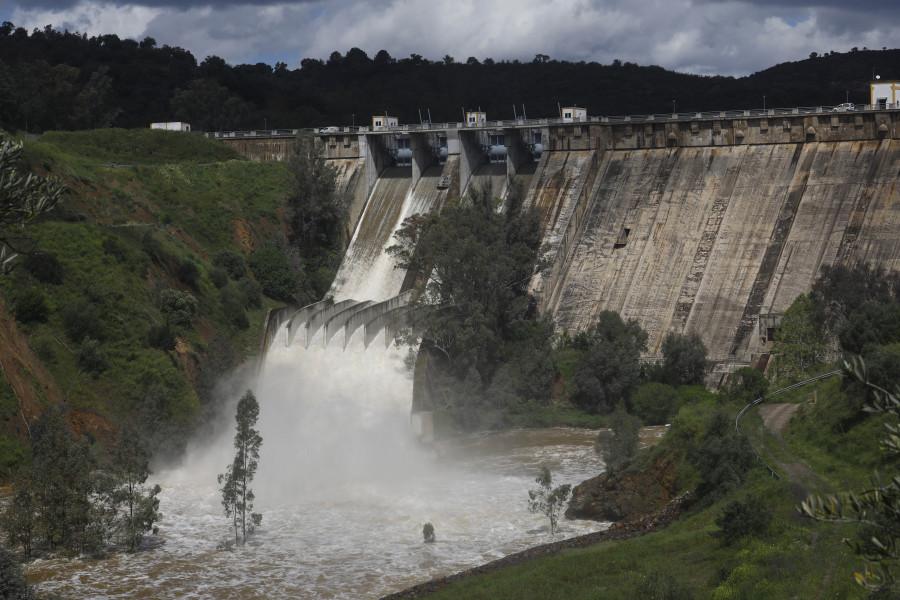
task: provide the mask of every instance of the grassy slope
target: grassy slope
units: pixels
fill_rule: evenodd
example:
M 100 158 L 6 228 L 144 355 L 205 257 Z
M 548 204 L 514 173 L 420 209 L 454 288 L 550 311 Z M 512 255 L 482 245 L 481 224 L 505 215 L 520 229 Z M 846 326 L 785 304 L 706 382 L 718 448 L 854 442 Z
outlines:
M 33 288 L 43 293 L 50 311 L 47 322 L 19 326 L 74 409 L 89 412 L 111 422 L 134 415 L 150 385 L 161 385 L 169 395 L 165 409 L 177 421 L 195 416 L 201 408 L 190 380 L 203 358 L 207 343 L 218 329 L 226 333 L 240 358 L 248 359 L 257 351 L 262 322 L 272 302 L 265 299 L 262 308 L 248 311 L 249 328 L 235 328 L 224 315 L 218 291 L 207 278 L 212 254 L 225 248 L 244 255 L 275 238 L 281 228 L 277 211 L 283 199 L 285 171 L 281 165 L 249 162 L 219 143 L 198 136 L 146 130 L 105 130 L 84 132 L 52 132 L 26 144 L 26 159 L 30 167 L 62 177 L 73 191 L 62 205 L 30 229 L 40 248 L 56 254 L 65 273 L 61 285 L 40 283 L 21 268 L 0 280 L 0 293 L 10 308 L 23 290 Z M 95 379 L 77 373 L 76 353 L 80 340 L 68 340 L 62 328 L 61 311 L 78 297 L 91 296 L 103 308 L 102 339 L 111 367 Z M 189 291 L 200 300 L 200 316 L 178 333 L 182 343 L 176 352 L 166 352 L 149 347 L 145 340 L 149 325 L 162 322 L 157 296 L 160 289 L 170 288 Z M 177 280 L 176 267 L 187 260 L 197 264 L 200 277 L 192 287 Z M 0 451 L 8 438 L 0 434 Z M 112 167 L 110 162 L 131 167 Z
M 640 586 L 657 574 L 673 578 L 685 594 L 673 598 L 755 599 L 818 598 L 864 598 L 867 593 L 853 582 L 852 572 L 860 570 L 863 563 L 841 539 L 857 535 L 859 525 L 818 523 L 800 516 L 795 508 L 805 492 L 787 478 L 780 483 L 771 478 L 763 468 L 755 468 L 741 490 L 707 508 L 693 510 L 666 530 L 623 542 L 601 544 L 463 580 L 427 597 L 435 599 L 580 599 L 646 598 L 646 588 Z M 836 378 L 796 392 L 791 400 L 804 403 L 786 432 L 784 444 L 774 436 L 756 437 L 753 444 L 765 456 L 797 457 L 812 466 L 824 489 L 808 489 L 817 493 L 837 490 L 864 480 L 874 465 L 886 473 L 895 473 L 897 465 L 887 463 L 874 440 L 883 434 L 882 420 L 877 417 L 863 417 L 841 435 L 833 435 L 828 415 L 848 404 L 840 389 L 840 380 Z M 762 497 L 775 516 L 766 533 L 754 538 L 744 538 L 729 546 L 722 546 L 712 534 L 718 529 L 714 522 L 728 501 L 751 493 Z M 685 408 L 681 418 L 691 422 L 713 406 L 700 404 Z M 673 453 L 682 442 L 669 438 L 660 446 Z M 817 390 L 817 404 L 810 403 L 813 388 Z M 748 429 L 755 430 L 752 413 Z M 690 473 L 682 479 L 689 483 Z

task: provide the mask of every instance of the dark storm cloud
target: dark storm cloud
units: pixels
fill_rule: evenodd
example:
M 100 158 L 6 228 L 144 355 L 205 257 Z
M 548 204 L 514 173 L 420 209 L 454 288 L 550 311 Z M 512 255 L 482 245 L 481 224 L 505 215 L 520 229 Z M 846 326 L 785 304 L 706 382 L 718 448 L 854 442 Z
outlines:
M 182 10 L 210 7 L 215 8 L 225 8 L 235 6 L 267 6 L 277 3 L 270 0 L 136 0 L 128 2 L 118 2 L 119 5 L 128 5 L 152 8 L 168 8 Z M 9 3 L 22 9 L 63 11 L 75 8 L 86 2 L 82 0 L 25 0 Z M 290 0 L 283 2 L 277 4 L 302 4 L 315 1 L 316 0 Z
M 806 58 L 811 52 L 847 51 L 853 48 L 900 47 L 900 14 L 893 0 L 875 0 L 851 3 L 846 0 L 753 0 L 489 0 L 456 0 L 447 3 L 430 0 L 165 0 L 21 0 L 11 5 L 0 2 L 0 17 L 27 29 L 49 25 L 94 35 L 112 33 L 139 40 L 148 35 L 160 42 L 189 49 L 199 60 L 214 54 L 233 64 L 282 61 L 297 67 L 301 58 L 327 58 L 332 52 L 360 48 L 372 57 L 382 48 L 398 59 L 414 53 L 437 60 L 449 55 L 464 62 L 468 57 L 531 60 L 538 52 L 560 60 L 610 62 L 617 60 L 659 65 L 674 70 L 706 74 L 744 75 L 784 62 Z

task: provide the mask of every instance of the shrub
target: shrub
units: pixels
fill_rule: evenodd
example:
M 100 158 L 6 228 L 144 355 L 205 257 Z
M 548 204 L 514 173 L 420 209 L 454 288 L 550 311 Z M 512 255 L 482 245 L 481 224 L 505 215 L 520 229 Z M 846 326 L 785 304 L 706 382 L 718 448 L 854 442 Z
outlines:
M 265 247 L 257 250 L 250 255 L 249 263 L 255 277 L 260 284 L 264 293 L 274 299 L 287 302 L 291 301 L 298 287 L 298 281 L 291 268 L 289 261 L 276 247 Z
M 200 272 L 196 264 L 189 260 L 185 260 L 180 262 L 177 268 L 176 275 L 181 282 L 193 288 L 195 287 L 200 274 Z
M 172 351 L 176 346 L 176 338 L 174 333 L 170 326 L 166 323 L 160 324 L 152 324 L 148 330 L 147 337 L 147 342 L 148 346 L 165 351 Z
M 641 582 L 631 597 L 631 600 L 691 600 L 696 596 L 690 587 L 669 574 L 663 574 L 657 571 L 654 571 L 643 577 Z
M 101 373 L 109 368 L 109 366 L 105 351 L 100 342 L 89 337 L 85 336 L 77 353 L 77 363 L 80 369 L 91 374 L 95 380 Z
M 113 257 L 117 262 L 122 263 L 127 260 L 128 253 L 128 249 L 127 247 L 118 236 L 111 236 L 104 238 L 101 245 L 104 252 L 108 255 Z
M 208 272 L 208 276 L 210 280 L 216 288 L 221 289 L 228 283 L 229 279 L 227 271 L 223 268 L 219 267 L 213 267 Z
M 610 428 L 598 432 L 595 444 L 595 450 L 603 459 L 608 472 L 617 472 L 626 466 L 637 451 L 640 437 L 641 422 L 638 417 L 626 413 L 622 407 L 618 407 L 610 418 Z
M 30 448 L 19 440 L 7 434 L 0 432 L 0 472 L 8 474 L 27 464 L 30 458 Z
M 248 277 L 243 277 L 237 281 L 237 287 L 244 297 L 242 303 L 244 307 L 251 308 L 262 308 L 262 286 L 255 280 Z
M 746 473 L 755 463 L 755 458 L 749 442 L 734 430 L 732 416 L 724 410 L 716 410 L 706 423 L 706 433 L 700 441 L 689 448 L 688 459 L 696 468 L 702 480 L 697 489 L 698 496 L 710 503 L 738 488 L 743 483 Z
M 60 313 L 66 335 L 73 341 L 79 341 L 87 336 L 99 340 L 104 339 L 103 323 L 102 322 L 103 310 L 100 305 L 84 296 L 80 296 L 65 306 Z
M 730 545 L 742 537 L 757 535 L 765 531 L 772 519 L 772 513 L 761 500 L 752 494 L 741 500 L 735 500 L 730 502 L 724 507 L 723 511 L 714 521 L 721 530 L 713 534 L 719 538 L 723 545 Z
M 723 400 L 739 402 L 741 404 L 748 404 L 759 398 L 763 397 L 767 394 L 769 386 L 768 380 L 763 373 L 750 367 L 743 367 L 733 372 L 729 377 L 724 390 L 722 398 Z
M 249 327 L 249 323 L 242 302 L 243 298 L 236 288 L 229 285 L 222 289 L 221 300 L 224 312 L 230 323 L 237 329 L 245 329 Z
M 57 285 L 61 284 L 63 279 L 63 269 L 61 264 L 54 254 L 47 252 L 38 252 L 28 255 L 23 259 L 22 266 L 36 279 L 42 283 Z
M 141 238 L 141 246 L 144 252 L 152 258 L 152 259 L 157 260 L 162 256 L 162 246 L 159 240 L 156 238 L 152 229 L 147 229 Z
M 636 390 L 631 399 L 632 412 L 641 419 L 644 424 L 651 425 L 662 425 L 668 423 L 670 417 L 677 409 L 679 397 L 676 389 L 672 386 L 660 383 L 652 382 L 641 386 Z
M 197 313 L 199 309 L 199 302 L 193 295 L 188 292 L 182 292 L 177 290 L 165 289 L 160 292 L 160 299 L 161 309 L 166 318 L 167 323 L 177 326 L 184 326 L 189 325 L 191 320 Z
M 213 266 L 224 269 L 229 277 L 236 280 L 246 276 L 246 269 L 242 256 L 236 252 L 229 250 L 222 250 L 213 254 L 212 261 Z
M 16 297 L 13 306 L 13 312 L 17 320 L 22 323 L 43 322 L 47 320 L 49 310 L 43 293 L 34 288 L 28 288 Z

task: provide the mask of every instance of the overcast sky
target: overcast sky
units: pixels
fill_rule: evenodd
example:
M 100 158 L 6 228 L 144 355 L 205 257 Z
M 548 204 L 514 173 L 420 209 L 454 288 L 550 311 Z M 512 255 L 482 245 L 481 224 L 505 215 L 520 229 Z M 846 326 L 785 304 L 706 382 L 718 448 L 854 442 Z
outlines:
M 213 54 L 232 64 L 281 61 L 296 69 L 303 57 L 327 59 L 334 50 L 343 53 L 356 46 L 372 57 L 382 48 L 398 59 L 415 53 L 436 61 L 449 54 L 462 63 L 469 57 L 530 61 L 538 53 L 562 60 L 610 63 L 615 59 L 699 74 L 746 75 L 783 62 L 804 59 L 812 52 L 847 51 L 853 47 L 875 49 L 900 47 L 900 6 L 896 0 L 819 0 L 772 0 L 740 1 L 700 0 L 233 0 L 143 0 L 112 2 L 89 0 L 0 0 L 0 19 L 30 30 L 46 26 L 95 35 L 114 33 L 120 37 L 140 40 L 150 35 L 161 44 L 186 48 L 200 61 Z

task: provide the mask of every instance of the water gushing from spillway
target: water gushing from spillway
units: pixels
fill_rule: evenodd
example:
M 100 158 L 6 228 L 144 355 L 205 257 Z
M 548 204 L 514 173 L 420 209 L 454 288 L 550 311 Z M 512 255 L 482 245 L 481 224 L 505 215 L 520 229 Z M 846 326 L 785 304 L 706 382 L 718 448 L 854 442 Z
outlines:
M 365 350 L 355 337 L 346 350 L 316 343 L 286 347 L 279 336 L 272 347 L 256 391 L 260 404 L 259 428 L 263 437 L 258 475 L 254 484 L 257 510 L 264 515 L 262 525 L 246 546 L 231 552 L 216 550 L 217 544 L 232 535 L 221 508 L 216 477 L 233 457 L 230 428 L 212 445 L 193 449 L 184 466 L 152 476 L 162 485 L 159 547 L 132 555 L 120 554 L 98 561 L 41 560 L 30 568 L 31 578 L 42 582 L 41 590 L 72 598 L 326 598 L 371 599 L 435 577 L 450 574 L 550 540 L 597 530 L 597 522 L 563 522 L 563 532 L 551 537 L 546 517 L 527 513 L 527 495 L 541 466 L 550 466 L 558 483 L 577 483 L 603 469 L 593 450 L 593 432 L 559 429 L 470 436 L 428 447 L 421 446 L 409 431 L 410 376 L 402 364 L 402 351 L 375 343 Z M 424 545 L 421 528 L 427 521 L 434 524 L 439 542 Z
M 547 518 L 527 512 L 527 494 L 542 466 L 550 467 L 557 483 L 575 484 L 602 471 L 603 465 L 593 450 L 593 432 L 557 429 L 468 436 L 426 447 L 420 444 L 409 428 L 413 378 L 403 364 L 405 349 L 373 343 L 366 348 L 361 328 L 345 343 L 324 344 L 325 327 L 317 330 L 308 343 L 287 344 L 287 323 L 275 336 L 254 389 L 260 404 L 259 430 L 263 438 L 259 470 L 253 487 L 264 522 L 245 546 L 228 553 L 216 547 L 233 535 L 222 510 L 216 477 L 233 458 L 234 405 L 244 389 L 234 389 L 217 440 L 191 448 L 183 465 L 155 474 L 151 480 L 162 484 L 160 533 L 154 548 L 134 554 L 116 554 L 99 561 L 53 559 L 34 563 L 28 574 L 43 590 L 71 598 L 336 598 L 359 599 L 376 598 L 433 577 L 447 575 L 553 539 L 597 530 L 595 522 L 567 521 L 556 537 L 549 534 Z M 406 215 L 429 210 L 435 201 L 437 171 L 427 173 L 411 193 L 408 182 L 390 181 L 370 202 L 371 215 L 357 231 L 341 272 L 347 276 L 333 288 L 337 301 L 368 292 L 375 301 L 398 294 L 401 278 L 381 260 L 386 240 Z M 424 545 L 421 530 L 426 522 L 434 524 L 439 542 Z

